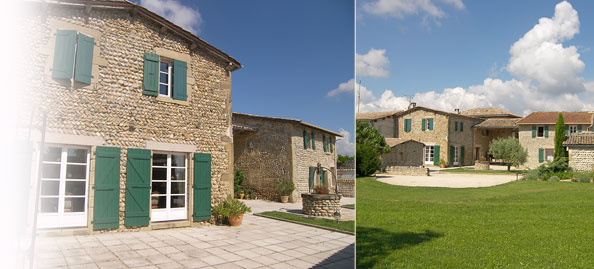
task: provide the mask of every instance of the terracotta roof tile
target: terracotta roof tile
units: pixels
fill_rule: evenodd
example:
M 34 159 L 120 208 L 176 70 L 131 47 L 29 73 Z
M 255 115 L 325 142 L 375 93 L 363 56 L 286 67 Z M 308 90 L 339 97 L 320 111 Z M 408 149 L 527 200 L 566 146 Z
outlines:
M 594 133 L 592 132 L 582 132 L 584 133 L 570 135 L 563 143 L 564 146 L 571 145 L 594 145 Z
M 401 110 L 395 110 L 393 111 L 386 111 L 374 112 L 370 112 L 358 113 L 356 116 L 357 120 L 372 120 L 379 119 L 391 116 L 398 114 L 402 112 Z
M 559 113 L 561 113 L 563 116 L 565 124 L 592 124 L 592 113 L 590 112 L 534 112 L 517 122 L 518 125 L 525 124 L 555 124 L 557 120 Z
M 484 121 L 480 123 L 473 126 L 475 128 L 490 128 L 494 129 L 501 128 L 517 128 L 519 127 L 515 124 L 521 119 L 517 118 L 489 118 Z
M 385 138 L 385 140 L 388 145 L 388 146 L 393 147 L 400 144 L 408 142 L 412 142 L 419 143 L 424 145 L 424 143 L 412 139 L 398 138 Z
M 343 137 L 343 135 L 339 133 L 308 123 L 298 119 L 281 118 L 277 117 L 261 116 L 249 114 L 234 112 L 233 111 L 232 116 L 233 117 L 239 117 L 256 118 L 264 120 L 277 121 L 292 122 L 296 123 L 328 133 L 339 137 Z
M 495 107 L 492 107 L 488 108 L 476 108 L 465 110 L 460 112 L 460 114 L 470 116 L 482 117 L 486 118 L 491 117 L 509 117 L 520 118 L 522 117 L 518 115 Z

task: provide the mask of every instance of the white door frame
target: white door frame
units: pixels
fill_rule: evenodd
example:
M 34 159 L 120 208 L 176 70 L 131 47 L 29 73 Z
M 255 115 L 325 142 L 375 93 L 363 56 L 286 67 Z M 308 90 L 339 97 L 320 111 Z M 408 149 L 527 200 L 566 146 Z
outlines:
M 188 210 L 188 154 L 177 152 L 166 152 L 154 151 L 153 154 L 162 154 L 167 155 L 167 167 L 157 166 L 159 168 L 166 168 L 167 183 L 165 198 L 166 196 L 166 208 L 153 209 L 152 206 L 153 195 L 151 190 L 151 222 L 155 222 L 179 220 L 184 220 L 188 218 L 187 208 Z M 171 196 L 172 198 L 171 189 L 171 173 L 173 168 L 182 168 L 180 167 L 172 167 L 172 155 L 184 155 L 185 169 L 184 178 L 184 207 L 175 208 L 171 208 Z M 152 172 L 154 166 L 151 161 L 151 188 L 153 183 Z

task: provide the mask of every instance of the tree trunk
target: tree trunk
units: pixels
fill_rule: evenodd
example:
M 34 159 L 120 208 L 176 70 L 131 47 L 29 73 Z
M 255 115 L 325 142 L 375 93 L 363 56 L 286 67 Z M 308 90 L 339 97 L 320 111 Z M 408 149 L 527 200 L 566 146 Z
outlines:
M 511 165 L 507 165 L 507 170 L 509 173 Z

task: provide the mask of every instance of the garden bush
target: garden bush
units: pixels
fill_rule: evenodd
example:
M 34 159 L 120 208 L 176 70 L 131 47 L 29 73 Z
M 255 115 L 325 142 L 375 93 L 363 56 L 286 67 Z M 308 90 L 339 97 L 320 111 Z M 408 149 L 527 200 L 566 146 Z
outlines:
M 358 177 L 362 177 L 371 175 L 380 168 L 381 164 L 381 160 L 378 158 L 376 150 L 370 146 L 363 144 L 356 144 L 356 173 Z
M 569 179 L 573 178 L 573 173 L 572 169 L 568 166 L 567 158 L 563 157 L 558 160 L 553 162 L 548 162 L 542 165 L 535 169 L 528 171 L 525 175 L 523 179 L 526 180 L 548 180 L 554 176 L 560 179 Z
M 575 175 L 574 176 L 572 180 L 574 182 L 578 182 L 589 183 L 591 180 L 593 176 L 593 173 L 589 173 L 577 172 L 573 174 Z

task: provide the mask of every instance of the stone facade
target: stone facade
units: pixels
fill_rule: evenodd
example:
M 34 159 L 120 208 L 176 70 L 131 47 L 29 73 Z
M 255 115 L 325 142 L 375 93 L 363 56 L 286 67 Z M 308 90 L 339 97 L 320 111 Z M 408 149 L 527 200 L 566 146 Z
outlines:
M 551 124 L 548 127 L 548 137 L 532 137 L 532 125 L 519 125 L 519 141 L 523 148 L 527 150 L 528 154 L 527 161 L 523 166 L 527 168 L 533 169 L 537 167 L 546 162 L 547 158 L 547 152 L 551 152 L 554 151 L 554 136 L 555 138 L 554 130 L 555 126 Z M 542 148 L 545 153 L 544 159 L 544 163 L 539 161 L 539 149 Z M 548 155 L 551 156 L 548 160 L 552 160 L 552 152 Z M 546 126 L 544 125 L 538 125 L 541 126 Z
M 594 171 L 594 145 L 568 145 L 569 162 L 569 166 L 575 170 L 583 172 L 590 172 Z
M 333 217 L 335 212 L 341 212 L 341 207 L 340 202 L 341 196 L 333 194 L 301 194 L 303 207 L 302 210 L 303 214 L 313 216 L 329 217 Z
M 87 146 L 90 152 L 94 153 L 97 145 L 121 148 L 120 169 L 120 230 L 129 230 L 124 226 L 127 150 L 132 148 L 181 153 L 189 160 L 194 152 L 209 153 L 212 157 L 212 205 L 219 203 L 232 192 L 233 176 L 233 140 L 231 130 L 231 79 L 228 67 L 234 60 L 216 55 L 211 49 L 199 45 L 192 48 L 192 42 L 178 33 L 170 30 L 163 31 L 163 26 L 143 16 L 131 14 L 130 10 L 94 8 L 87 14 L 84 8 L 62 5 L 38 5 L 26 20 L 33 49 L 29 66 L 39 74 L 32 77 L 27 88 L 27 102 L 36 109 L 32 113 L 33 125 L 41 125 L 42 119 L 41 111 L 47 111 L 47 131 L 50 135 L 46 142 Z M 87 85 L 53 79 L 51 74 L 57 30 L 74 30 L 94 38 L 94 47 L 91 84 Z M 182 101 L 160 96 L 156 97 L 143 94 L 143 56 L 145 52 L 187 62 L 187 101 Z M 95 155 L 91 154 L 88 192 L 88 230 L 92 232 L 94 168 Z M 193 171 L 192 162 L 188 161 L 187 190 L 188 226 L 191 220 Z
M 429 174 L 428 170 L 429 168 L 422 167 L 400 166 L 390 166 L 386 167 L 386 174 L 400 175 L 421 176 L 428 176 Z
M 278 200 L 279 195 L 274 186 L 274 182 L 281 180 L 291 180 L 295 185 L 296 189 L 291 196 L 291 201 L 295 202 L 301 199 L 300 193 L 309 193 L 309 167 L 315 167 L 319 163 L 324 167 L 329 169 L 336 175 L 336 167 L 337 157 L 335 140 L 339 134 L 296 120 L 257 116 L 238 113 L 233 113 L 233 123 L 253 127 L 254 131 L 234 131 L 235 147 L 235 167 L 242 169 L 246 176 L 246 184 L 261 192 L 265 199 Z M 328 173 L 329 188 L 333 190 L 336 183 L 332 178 L 334 177 Z M 304 149 L 304 130 L 307 134 L 308 148 Z M 312 131 L 314 135 L 315 149 L 311 146 L 311 137 Z M 326 136 L 327 150 L 324 152 L 323 141 Z M 333 142 L 331 153 L 330 146 L 330 137 Z M 317 185 L 320 180 L 316 179 Z
M 398 126 L 398 118 L 395 116 L 388 116 L 388 117 L 377 119 L 369 120 L 365 120 L 367 121 L 373 126 L 377 129 L 380 134 L 385 137 L 397 137 L 399 124 Z
M 338 190 L 341 195 L 345 197 L 355 197 L 355 180 L 353 179 L 340 179 L 339 177 L 338 182 Z
M 382 165 L 382 170 L 389 166 L 422 166 L 424 163 L 423 158 L 424 148 L 424 144 L 416 141 L 409 140 L 409 141 L 393 146 L 390 153 L 384 154 L 381 155 Z
M 502 128 L 504 129 L 474 129 L 474 146 L 475 148 L 473 154 L 475 161 L 484 158 L 484 160 L 488 160 L 488 154 L 490 142 L 495 139 L 500 138 L 504 138 L 512 136 L 512 137 L 516 135 L 517 131 L 518 130 Z

